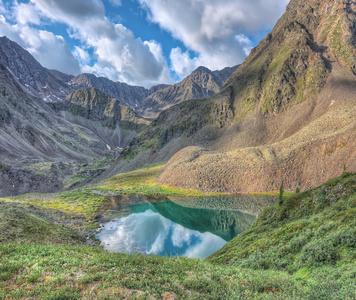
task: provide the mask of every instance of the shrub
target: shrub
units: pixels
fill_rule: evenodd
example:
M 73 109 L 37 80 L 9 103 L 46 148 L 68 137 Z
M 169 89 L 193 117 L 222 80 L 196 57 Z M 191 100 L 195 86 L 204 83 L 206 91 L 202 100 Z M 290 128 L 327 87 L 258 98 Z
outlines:
M 282 183 L 279 190 L 279 205 L 282 205 L 283 203 L 283 198 L 284 188 Z
M 336 247 L 340 245 L 348 246 L 354 248 L 356 247 L 356 229 L 350 229 L 348 230 L 344 230 L 338 231 L 329 236 L 328 240 L 332 243 L 334 247 Z
M 330 241 L 323 241 L 317 240 L 304 246 L 300 258 L 301 262 L 305 263 L 309 265 L 317 265 L 323 263 L 332 263 L 336 261 L 337 257 L 337 255 L 334 247 L 332 242 Z
M 300 235 L 298 236 L 293 238 L 290 242 L 290 248 L 292 253 L 296 253 L 300 251 L 308 242 L 309 238 L 305 235 Z

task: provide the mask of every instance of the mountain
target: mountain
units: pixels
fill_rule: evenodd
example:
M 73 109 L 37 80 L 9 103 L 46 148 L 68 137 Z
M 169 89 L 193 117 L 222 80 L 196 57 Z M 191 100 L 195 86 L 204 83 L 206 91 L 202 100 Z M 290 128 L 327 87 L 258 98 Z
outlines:
M 148 122 L 140 117 L 132 110 L 127 106 L 123 104 L 119 101 L 93 88 L 84 88 L 86 89 L 77 90 L 66 97 L 65 102 L 62 106 L 63 109 L 70 112 L 75 116 L 80 116 L 89 120 L 96 121 L 101 121 L 105 126 L 114 127 L 119 123 L 130 123 L 138 125 L 143 124 L 148 124 Z
M 25 91 L 31 95 L 42 99 L 47 102 L 55 102 L 63 99 L 73 90 L 67 83 L 71 81 L 72 76 L 64 74 L 58 71 L 53 70 L 49 70 L 41 66 L 30 53 L 14 42 L 5 37 L 0 37 L 0 64 L 4 65 L 10 72 L 23 89 Z
M 178 103 L 192 99 L 208 98 L 220 91 L 221 88 L 225 82 L 239 66 L 234 67 L 228 67 L 220 71 L 211 71 L 207 68 L 203 67 L 199 67 L 182 81 L 174 85 L 156 92 L 147 97 L 145 101 L 143 110 L 145 115 L 157 116 L 160 111 Z
M 114 82 L 104 77 L 97 77 L 92 74 L 82 74 L 74 78 L 70 81 L 77 88 L 94 88 L 118 100 L 122 103 L 128 106 L 133 109 L 137 109 L 137 107 L 141 106 L 145 98 L 149 95 L 149 91 L 143 87 L 133 86 L 128 85 L 124 83 Z
M 128 164 L 121 160 L 111 169 L 111 173 L 138 167 L 142 163 L 170 160 L 160 178 L 160 183 L 212 192 L 263 192 L 275 190 L 283 183 L 286 189 L 294 190 L 298 187 L 304 189 L 318 185 L 330 178 L 337 177 L 344 169 L 356 172 L 356 58 L 354 29 L 356 25 L 355 5 L 352 1 L 291 0 L 285 13 L 272 31 L 251 53 L 246 60 L 226 82 L 220 92 L 209 98 L 182 102 L 162 112 L 157 119 L 134 139 L 124 153 L 132 160 Z
M 125 148 L 140 129 L 146 126 L 147 122 L 139 117 L 127 107 L 115 99 L 93 89 L 75 91 L 66 98 L 66 102 L 48 103 L 25 92 L 6 67 L 0 64 L 0 196 L 15 195 L 32 192 L 53 192 L 61 190 L 65 185 L 69 187 L 79 183 L 101 173 L 107 165 L 106 160 L 112 159 L 118 154 L 117 150 Z M 67 110 L 62 108 L 68 106 Z

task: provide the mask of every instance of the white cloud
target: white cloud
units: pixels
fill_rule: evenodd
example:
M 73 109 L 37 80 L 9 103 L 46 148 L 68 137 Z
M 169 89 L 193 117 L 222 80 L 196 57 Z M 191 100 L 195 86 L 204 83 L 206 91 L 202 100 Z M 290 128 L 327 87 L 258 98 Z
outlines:
M 169 234 L 171 223 L 168 219 L 163 218 L 161 215 L 150 210 L 147 210 L 146 212 L 138 214 L 133 214 L 110 223 L 106 224 L 100 235 L 100 240 L 106 249 L 117 252 L 131 253 L 158 254 L 164 252 L 164 243 Z
M 80 47 L 76 46 L 75 47 L 75 51 L 74 49 L 73 55 L 79 60 L 82 65 L 86 65 L 86 64 L 90 63 L 91 59 L 91 58 L 88 52 Z
M 182 0 L 178 1 L 174 0 L 139 0 L 141 4 L 147 9 L 151 21 L 158 24 L 164 29 L 172 33 L 174 37 L 182 41 L 188 49 L 198 53 L 198 56 L 193 59 L 190 58 L 188 53 L 183 53 L 178 49 L 173 49 L 171 53 L 171 68 L 181 76 L 189 74 L 195 67 L 201 64 L 212 69 L 220 69 L 226 66 L 231 66 L 240 63 L 244 60 L 252 45 L 252 41 L 248 40 L 247 35 L 254 34 L 272 27 L 285 10 L 289 0 L 253 0 L 249 1 L 241 0 Z
M 190 230 L 188 230 L 182 226 L 178 224 L 176 224 L 173 228 L 171 239 L 172 239 L 172 244 L 176 247 L 181 248 L 183 247 L 185 243 L 189 245 L 191 240 L 192 235 L 192 231 Z
M 20 3 L 22 4 L 18 4 L 15 6 L 16 16 L 17 22 L 24 25 L 31 24 L 39 25 L 40 23 L 40 18 L 37 9 L 32 4 L 28 4 Z
M 206 233 L 199 234 L 199 238 L 201 239 L 201 242 L 192 247 L 188 248 L 184 255 L 190 258 L 205 258 L 207 257 L 221 248 L 226 242 L 221 238 L 210 233 L 206 232 Z
M 251 40 L 249 40 L 246 36 L 242 34 L 239 34 L 235 36 L 235 38 L 238 43 L 242 49 L 246 56 L 248 56 L 250 52 L 253 47 Z
M 120 24 L 112 24 L 105 16 L 104 4 L 99 0 L 31 0 L 41 12 L 53 21 L 62 22 L 71 27 L 71 37 L 75 37 L 88 47 L 93 47 L 97 62 L 95 67 L 83 66 L 83 70 L 92 69 L 97 76 L 101 73 L 111 74 L 109 78 L 113 80 L 119 80 L 131 84 L 139 84 L 148 87 L 158 83 L 170 83 L 169 68 L 158 43 L 154 42 L 143 42 L 140 38 L 136 38 L 130 30 Z M 113 70 L 117 72 L 110 72 Z

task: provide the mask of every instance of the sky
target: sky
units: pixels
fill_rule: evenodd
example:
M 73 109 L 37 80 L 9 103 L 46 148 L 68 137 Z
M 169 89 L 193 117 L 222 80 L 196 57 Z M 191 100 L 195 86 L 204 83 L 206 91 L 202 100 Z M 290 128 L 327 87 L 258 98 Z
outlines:
M 46 68 L 55 69 L 68 74 L 75 75 L 82 73 L 90 73 L 133 85 L 148 87 L 161 83 L 170 84 L 179 81 L 188 75 L 199 66 L 204 66 L 212 70 L 217 70 L 242 63 L 249 53 L 272 28 L 284 12 L 289 0 L 114 0 L 0 0 L 0 36 L 6 36 L 26 49 Z

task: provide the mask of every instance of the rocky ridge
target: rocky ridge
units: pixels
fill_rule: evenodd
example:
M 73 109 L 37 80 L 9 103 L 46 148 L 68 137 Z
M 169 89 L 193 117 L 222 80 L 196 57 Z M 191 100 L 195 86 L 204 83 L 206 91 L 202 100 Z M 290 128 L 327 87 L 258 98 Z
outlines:
M 203 67 L 199 67 L 183 80 L 176 84 L 156 92 L 147 97 L 145 101 L 143 111 L 144 109 L 146 115 L 149 113 L 155 116 L 157 116 L 159 112 L 174 105 L 188 100 L 195 99 L 207 98 L 212 96 L 219 91 L 225 82 L 239 66 L 234 67 L 228 67 L 220 71 L 211 71 L 207 68 Z
M 14 78 L 20 85 L 24 91 L 31 95 L 42 99 L 46 102 L 56 102 L 65 98 L 73 89 L 67 83 L 71 80 L 72 76 L 60 72 L 55 70 L 49 70 L 41 66 L 30 53 L 14 42 L 5 37 L 0 37 L 0 64 L 4 65 L 13 76 Z

